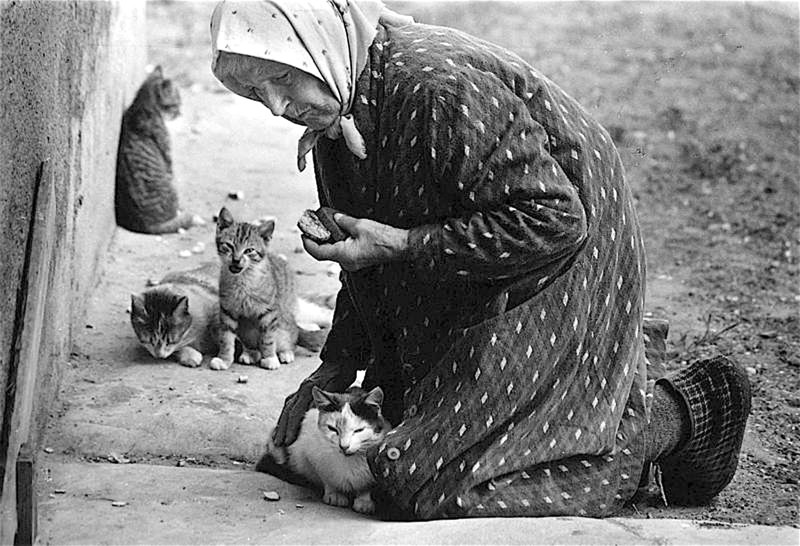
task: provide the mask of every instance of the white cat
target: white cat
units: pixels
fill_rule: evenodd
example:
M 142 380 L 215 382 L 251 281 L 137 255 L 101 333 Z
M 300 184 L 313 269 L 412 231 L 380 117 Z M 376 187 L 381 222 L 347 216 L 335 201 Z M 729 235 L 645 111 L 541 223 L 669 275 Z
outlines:
M 371 494 L 375 481 L 367 464 L 365 455 L 367 450 L 381 442 L 391 427 L 382 414 L 383 391 L 377 387 L 368 392 L 353 386 L 344 393 L 329 393 L 314 386 L 313 391 L 314 406 L 305 415 L 297 440 L 285 449 L 276 449 L 271 442 L 268 449 L 277 464 L 285 465 L 314 484 L 323 488 L 323 502 L 335 506 L 352 506 L 353 510 L 366 514 L 374 513 L 375 507 Z

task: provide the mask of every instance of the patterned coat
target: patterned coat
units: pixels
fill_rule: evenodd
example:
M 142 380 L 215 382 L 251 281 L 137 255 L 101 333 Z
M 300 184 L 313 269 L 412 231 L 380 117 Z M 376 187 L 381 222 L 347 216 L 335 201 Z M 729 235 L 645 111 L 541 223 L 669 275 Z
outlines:
M 367 160 L 357 160 L 340 140 L 320 139 L 313 154 L 321 201 L 351 215 L 412 230 L 410 259 L 343 274 L 334 323 L 321 358 L 368 370 L 365 386 L 380 384 L 387 393 L 386 414 L 396 427 L 368 461 L 380 485 L 417 518 L 569 514 L 599 516 L 611 513 L 635 492 L 643 466 L 647 371 L 643 343 L 644 251 L 631 195 L 618 154 L 607 132 L 572 98 L 513 53 L 454 30 L 417 24 L 399 29 L 380 29 L 370 51 L 370 62 L 358 81 L 354 118 L 367 143 Z

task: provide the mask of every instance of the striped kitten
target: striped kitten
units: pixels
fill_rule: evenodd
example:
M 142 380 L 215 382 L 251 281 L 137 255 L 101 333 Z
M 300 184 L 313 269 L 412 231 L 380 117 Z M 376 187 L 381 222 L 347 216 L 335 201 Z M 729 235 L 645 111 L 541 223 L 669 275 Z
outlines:
M 190 367 L 200 366 L 204 355 L 215 352 L 217 340 L 216 326 L 218 315 L 218 264 L 208 263 L 193 270 L 169 273 L 155 287 L 131 296 L 131 323 L 138 339 L 153 357 L 159 359 L 175 358 L 180 364 Z
M 302 304 L 304 313 L 302 323 L 311 322 L 321 326 L 331 326 L 332 312 L 298 298 L 295 291 L 294 278 L 285 259 L 270 252 L 268 247 L 274 230 L 274 220 L 258 224 L 235 221 L 230 211 L 223 207 L 218 216 L 216 238 L 217 249 L 221 264 L 219 280 L 219 354 L 209 362 L 212 369 L 225 370 L 233 363 L 237 337 L 245 347 L 238 361 L 244 364 L 257 364 L 261 367 L 272 370 L 294 360 L 294 347 L 298 344 L 314 349 L 319 348 L 318 336 L 298 326 L 298 313 Z
M 179 116 L 181 99 L 177 87 L 168 79 L 164 77 L 161 67 L 157 66 L 141 85 L 133 102 L 124 113 L 118 148 L 116 172 L 115 205 L 116 220 L 118 225 L 131 231 L 151 234 L 175 232 L 204 222 L 200 217 L 180 212 L 177 192 L 173 185 L 173 176 L 170 138 L 163 118 L 164 114 L 172 118 Z

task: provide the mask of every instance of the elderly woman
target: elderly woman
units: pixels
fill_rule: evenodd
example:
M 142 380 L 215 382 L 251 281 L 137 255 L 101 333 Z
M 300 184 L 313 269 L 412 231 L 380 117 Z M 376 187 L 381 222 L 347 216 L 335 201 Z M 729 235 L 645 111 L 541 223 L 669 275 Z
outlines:
M 338 261 L 344 269 L 333 325 L 321 356 L 322 364 L 287 400 L 272 437 L 278 446 L 292 443 L 311 400 L 311 385 L 337 391 L 350 385 L 358 370 L 366 370 L 365 387 L 380 385 L 387 394 L 385 412 L 395 428 L 367 459 L 381 491 L 409 518 L 611 514 L 634 494 L 653 462 L 659 467 L 665 497 L 674 503 L 706 502 L 729 482 L 735 470 L 750 402 L 749 384 L 740 367 L 723 358 L 700 362 L 655 383 L 645 352 L 644 313 L 645 257 L 637 218 L 620 159 L 608 133 L 572 98 L 514 53 L 455 30 L 413 23 L 372 1 L 273 1 L 219 3 L 212 16 L 213 73 L 232 92 L 263 103 L 273 114 L 308 127 L 299 144 L 298 165 L 302 169 L 311 150 L 321 203 L 343 212 L 334 218 L 350 237 L 330 245 L 303 239 L 306 250 L 317 259 Z

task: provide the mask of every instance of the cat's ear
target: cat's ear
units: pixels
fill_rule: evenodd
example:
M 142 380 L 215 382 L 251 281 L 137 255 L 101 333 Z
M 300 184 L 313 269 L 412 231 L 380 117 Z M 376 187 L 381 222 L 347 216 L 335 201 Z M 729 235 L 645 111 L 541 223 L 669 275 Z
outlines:
M 259 224 L 259 233 L 262 238 L 265 242 L 269 242 L 271 239 L 274 232 L 275 225 L 275 221 L 271 219 L 266 220 Z
M 365 404 L 376 407 L 380 410 L 384 399 L 384 393 L 380 387 L 375 387 L 367 394 L 364 400 Z
M 175 314 L 185 315 L 189 315 L 188 304 L 188 296 L 181 296 L 176 305 L 175 310 Z
M 234 223 L 234 219 L 232 214 L 226 207 L 222 207 L 218 215 L 217 224 L 218 230 L 224 229 L 230 226 Z
M 161 65 L 156 65 L 153 70 L 152 69 L 151 75 L 157 76 L 159 78 L 163 78 L 163 73 Z
M 147 315 L 144 298 L 142 294 L 131 294 L 131 317 L 143 317 Z
M 316 386 L 312 386 L 312 395 L 315 407 L 321 410 L 332 410 L 336 408 L 336 403 L 331 394 L 324 391 Z

